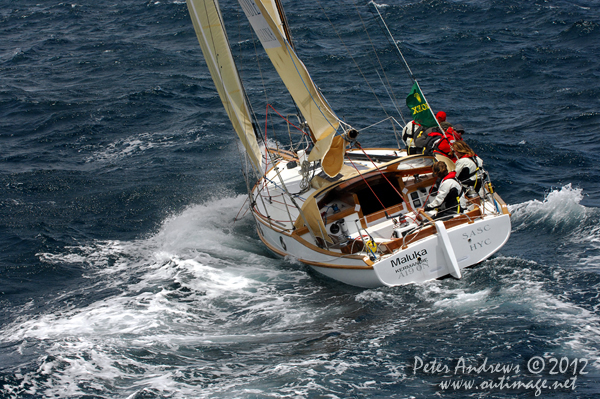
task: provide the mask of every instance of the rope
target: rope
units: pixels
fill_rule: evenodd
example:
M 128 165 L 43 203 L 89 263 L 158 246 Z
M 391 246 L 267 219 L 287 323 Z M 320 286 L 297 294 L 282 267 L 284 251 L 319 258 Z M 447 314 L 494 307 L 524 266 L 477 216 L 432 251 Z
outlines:
M 249 199 L 249 198 L 247 195 L 246 198 L 240 209 L 236 215 L 234 219 L 234 223 L 244 217 L 247 213 L 249 211 L 250 207 L 247 207 L 245 212 L 244 213 L 241 217 L 238 217 L 245 206 Z
M 306 132 L 292 123 L 285 117 L 278 112 L 271 104 L 267 104 L 267 109 L 270 108 L 275 112 L 290 125 L 297 129 L 298 130 L 305 135 L 308 136 Z
M 416 84 L 423 97 L 428 108 L 435 120 L 437 125 L 445 138 L 447 138 L 446 134 L 444 130 L 435 116 L 425 96 L 422 91 L 418 82 L 408 64 L 396 41 L 393 36 L 381 14 L 376 4 L 372 0 L 372 2 L 381 22 L 385 28 L 385 30 L 389 36 L 388 40 L 390 39 L 396 49 L 402 60 L 411 80 Z
M 360 13 L 357 5 L 355 1 L 352 2 L 356 10 L 358 16 L 363 26 L 363 29 L 367 36 L 371 45 L 374 54 L 377 60 L 387 83 L 387 88 L 382 80 L 382 83 L 392 102 L 395 108 L 399 114 L 405 125 L 406 121 L 401 111 L 397 105 L 397 100 L 393 92 L 392 87 L 378 54 L 364 21 Z M 389 86 L 390 91 L 386 90 Z
M 413 74 L 403 54 L 399 48 L 385 21 L 382 16 L 378 9 L 377 4 L 372 1 L 371 2 L 376 10 L 380 20 L 383 25 L 389 36 L 388 41 L 391 37 L 392 42 L 401 58 L 407 71 L 409 75 L 410 79 L 416 82 L 416 79 Z

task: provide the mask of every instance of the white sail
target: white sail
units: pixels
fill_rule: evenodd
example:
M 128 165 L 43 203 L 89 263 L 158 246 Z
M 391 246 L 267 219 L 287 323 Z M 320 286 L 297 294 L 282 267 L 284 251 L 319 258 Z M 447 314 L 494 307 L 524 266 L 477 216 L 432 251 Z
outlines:
M 225 109 L 252 163 L 257 170 L 261 171 L 261 155 L 254 131 L 242 84 L 233 59 L 217 0 L 187 0 L 188 9 L 205 59 L 216 87 Z
M 238 0 L 252 26 L 279 75 L 283 81 L 303 116 L 306 120 L 316 140 L 315 147 L 309 157 L 310 161 L 321 159 L 328 150 L 332 139 L 339 126 L 339 121 L 315 85 L 304 65 L 296 55 L 290 44 L 282 33 L 280 19 L 275 20 L 273 14 L 277 15 L 272 5 L 272 0 Z

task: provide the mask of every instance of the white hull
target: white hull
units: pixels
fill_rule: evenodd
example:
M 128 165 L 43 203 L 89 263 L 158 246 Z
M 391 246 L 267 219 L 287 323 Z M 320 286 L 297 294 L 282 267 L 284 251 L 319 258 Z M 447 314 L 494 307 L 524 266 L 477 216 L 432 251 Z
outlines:
M 302 171 L 294 165 L 288 165 L 290 158 L 280 161 L 253 189 L 253 213 L 260 238 L 271 251 L 283 257 L 288 256 L 308 265 L 319 273 L 347 284 L 365 288 L 402 285 L 427 281 L 447 276 L 461 277 L 461 270 L 487 259 L 500 249 L 509 238 L 511 229 L 510 216 L 506 206 L 497 194 L 488 193 L 477 202 L 471 203 L 467 211 L 442 222 L 421 217 L 414 211 L 426 202 L 428 189 L 435 180 L 429 170 L 435 160 L 430 157 L 400 155 L 379 162 L 375 168 L 360 175 L 350 174 L 341 179 L 301 190 L 300 185 Z M 396 199 L 386 204 L 387 208 L 374 207 L 370 197 L 364 197 L 364 185 L 369 184 L 374 191 L 380 183 L 385 189 L 394 178 L 398 181 L 397 192 L 382 191 L 388 200 L 396 195 Z M 390 155 L 390 150 L 366 150 L 370 157 Z M 365 245 L 370 239 L 378 245 L 373 251 Z M 288 192 L 303 192 L 291 201 Z M 381 168 L 385 168 L 388 180 L 381 180 Z M 341 222 L 344 226 L 344 233 L 333 228 Z M 406 218 L 403 227 L 399 227 L 398 218 Z M 374 164 L 370 158 L 364 165 Z
M 354 286 L 368 288 L 383 286 L 395 286 L 428 281 L 455 274 L 454 270 L 444 250 L 444 246 L 440 241 L 439 235 L 435 234 L 410 244 L 406 249 L 401 249 L 372 263 L 360 256 L 344 257 L 334 253 L 328 253 L 315 246 L 311 248 L 278 230 L 274 230 L 258 220 L 259 226 L 259 234 L 262 241 L 275 253 L 281 256 L 289 256 L 308 265 L 317 272 L 338 281 Z M 507 242 L 511 229 L 510 218 L 508 214 L 488 216 L 473 222 L 454 227 L 447 230 L 450 241 L 450 249 L 453 253 L 460 270 L 470 267 L 489 258 Z

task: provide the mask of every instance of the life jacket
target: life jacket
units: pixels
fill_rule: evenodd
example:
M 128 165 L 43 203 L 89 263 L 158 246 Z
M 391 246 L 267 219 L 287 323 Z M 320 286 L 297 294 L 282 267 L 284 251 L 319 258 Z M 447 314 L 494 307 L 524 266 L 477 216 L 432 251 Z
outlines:
M 440 186 L 447 180 L 451 179 L 455 181 L 460 189 L 456 187 L 452 187 L 448 192 L 444 200 L 444 204 L 445 206 L 444 211 L 451 211 L 448 213 L 454 213 L 452 210 L 456 207 L 456 213 L 461 213 L 460 198 L 464 191 L 460 182 L 456 176 L 456 172 L 452 171 L 447 174 L 441 181 Z
M 451 126 L 446 130 L 446 134 L 449 136 L 452 136 L 453 140 L 452 142 L 457 141 L 463 141 L 461 133 L 456 130 Z
M 454 136 L 448 134 L 444 135 L 438 127 L 433 127 L 426 130 L 419 138 L 415 140 L 415 146 L 422 149 L 422 154 L 427 155 L 433 155 L 437 153 L 445 156 L 451 159 L 455 159 L 452 153 L 452 149 L 451 144 L 455 141 Z
M 487 175 L 477 160 L 476 156 L 471 156 L 465 155 L 460 159 L 467 159 L 474 163 L 475 167 L 474 170 L 466 169 L 462 169 L 460 174 L 458 177 L 458 181 L 464 186 L 468 186 L 472 187 L 477 191 L 478 191 Z
M 402 141 L 406 144 L 407 152 L 410 155 L 420 153 L 421 150 L 415 149 L 415 145 L 414 141 L 416 137 L 417 137 L 421 134 L 423 130 L 423 126 L 422 126 L 413 120 L 406 125 L 403 130 L 402 135 Z

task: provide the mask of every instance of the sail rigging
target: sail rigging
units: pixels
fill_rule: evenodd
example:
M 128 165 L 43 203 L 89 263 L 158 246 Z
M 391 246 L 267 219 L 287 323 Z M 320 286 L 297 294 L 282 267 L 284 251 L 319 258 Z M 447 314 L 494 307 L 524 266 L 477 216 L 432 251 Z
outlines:
M 233 58 L 217 0 L 187 0 L 187 4 L 198 40 L 213 80 L 225 109 L 257 173 L 261 170 L 262 158 L 252 123 L 250 108 L 247 102 L 243 86 Z
M 340 126 L 340 122 L 312 80 L 306 68 L 296 54 L 290 43 L 286 38 L 278 16 L 274 18 L 274 14 L 278 15 L 272 7 L 274 3 L 270 0 L 238 0 L 267 54 L 307 123 L 315 140 L 315 146 L 307 160 L 312 161 L 319 160 L 327 153 L 334 135 Z

